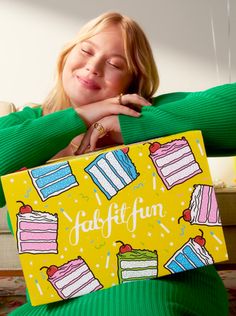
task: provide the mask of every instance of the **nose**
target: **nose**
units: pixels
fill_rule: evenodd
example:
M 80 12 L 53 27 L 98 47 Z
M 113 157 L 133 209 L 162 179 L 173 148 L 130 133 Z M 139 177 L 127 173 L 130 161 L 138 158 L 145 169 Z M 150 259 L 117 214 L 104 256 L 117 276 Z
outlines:
M 95 56 L 91 58 L 90 58 L 88 62 L 87 61 L 86 70 L 94 75 L 99 76 L 101 76 L 103 72 L 102 61 L 101 59 L 97 58 Z

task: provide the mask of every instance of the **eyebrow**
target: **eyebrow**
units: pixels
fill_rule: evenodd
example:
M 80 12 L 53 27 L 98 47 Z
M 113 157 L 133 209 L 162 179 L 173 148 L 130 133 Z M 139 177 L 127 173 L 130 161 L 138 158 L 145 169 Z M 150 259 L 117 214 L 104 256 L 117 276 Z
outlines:
M 98 46 L 91 41 L 90 40 L 86 40 L 82 42 L 81 41 L 81 45 L 83 43 L 88 43 L 92 46 L 96 48 L 98 48 Z M 125 56 L 118 54 L 112 54 L 112 57 L 120 57 L 122 59 L 127 63 Z

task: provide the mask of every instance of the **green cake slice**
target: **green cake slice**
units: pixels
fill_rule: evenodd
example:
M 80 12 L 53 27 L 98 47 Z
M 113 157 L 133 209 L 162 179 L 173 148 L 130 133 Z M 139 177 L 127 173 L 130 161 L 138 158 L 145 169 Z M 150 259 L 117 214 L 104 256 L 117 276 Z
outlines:
M 152 251 L 144 249 L 145 250 L 135 249 L 131 249 L 133 250 L 122 253 L 120 251 L 117 255 L 118 265 L 118 274 L 119 282 L 121 283 L 138 280 L 156 278 L 158 275 L 158 256 L 156 250 Z

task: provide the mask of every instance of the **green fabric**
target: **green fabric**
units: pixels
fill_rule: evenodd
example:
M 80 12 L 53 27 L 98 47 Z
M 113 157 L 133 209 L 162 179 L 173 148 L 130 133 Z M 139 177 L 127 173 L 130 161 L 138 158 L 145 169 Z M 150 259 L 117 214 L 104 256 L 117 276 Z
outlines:
M 39 108 L 32 108 L 26 107 L 22 111 L 9 114 L 0 118 L 0 158 L 1 156 L 0 173 L 1 176 L 18 170 L 23 167 L 31 168 L 43 164 L 59 151 L 68 145 L 72 138 L 86 131 L 86 126 L 84 122 L 72 108 L 56 112 L 42 117 L 42 110 Z M 5 198 L 4 197 L 1 182 L 0 184 L 0 207 L 5 205 Z
M 140 118 L 135 118 L 122 115 L 119 116 L 120 124 L 125 144 L 142 141 L 161 136 L 169 135 L 190 130 L 201 130 L 202 132 L 208 156 L 213 156 L 236 155 L 236 83 L 218 86 L 204 91 L 188 93 L 172 93 L 153 98 L 153 106 L 142 108 L 142 114 Z
M 228 316 L 228 304 L 226 292 L 222 282 L 214 267 L 210 266 L 165 277 L 154 280 L 132 282 L 120 285 L 66 301 L 33 307 L 28 303 L 16 309 L 9 315 L 34 316 L 48 315 L 63 316 L 67 315 L 96 316 L 137 316 L 142 315 L 157 316 Z M 183 92 L 168 94 L 154 98 L 154 105 L 150 107 L 142 107 L 142 117 L 135 118 L 119 115 L 122 133 L 125 143 L 130 143 L 190 130 L 202 130 L 205 142 L 207 153 L 211 155 L 232 155 L 236 153 L 236 83 L 213 88 L 203 92 L 187 93 Z M 54 113 L 42 118 L 39 109 L 35 110 L 26 109 L 21 113 L 14 113 L 14 118 L 9 124 L 13 127 L 0 129 L 0 140 L 2 131 L 7 131 L 9 141 L 2 141 L 0 147 L 0 154 L 7 158 L 18 153 L 18 158 L 1 167 L 1 175 L 16 170 L 23 166 L 32 167 L 43 163 L 66 145 L 71 138 L 85 131 L 85 125 L 78 117 L 72 109 Z M 29 130 L 33 133 L 33 137 L 27 134 Z M 3 202 L 3 196 L 0 194 L 0 201 Z
M 213 266 L 209 266 L 193 271 L 189 271 L 168 277 L 164 277 L 157 280 L 151 280 L 125 283 L 105 290 L 101 290 L 84 296 L 75 298 L 67 301 L 59 302 L 33 307 L 29 303 L 22 306 L 13 311 L 10 315 L 33 316 L 53 315 L 62 316 L 68 315 L 91 316 L 156 316 L 207 316 L 211 315 L 218 316 L 228 316 L 228 310 L 227 297 L 221 280 L 218 276 Z

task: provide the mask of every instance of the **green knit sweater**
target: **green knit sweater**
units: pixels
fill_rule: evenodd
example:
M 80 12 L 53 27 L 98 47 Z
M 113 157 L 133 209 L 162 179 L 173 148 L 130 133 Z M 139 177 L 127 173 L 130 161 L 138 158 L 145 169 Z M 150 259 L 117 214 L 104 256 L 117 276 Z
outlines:
M 189 93 L 182 92 L 166 94 L 153 99 L 153 106 L 142 108 L 142 113 L 141 117 L 137 118 L 121 115 L 119 116 L 121 129 L 125 144 L 141 141 L 161 136 L 169 135 L 190 130 L 201 130 L 203 134 L 204 139 L 208 156 L 213 156 L 236 155 L 236 83 L 232 83 L 212 88 L 204 91 Z M 43 164 L 69 143 L 72 138 L 86 131 L 85 124 L 72 108 L 42 116 L 42 110 L 39 108 L 32 108 L 26 107 L 23 111 L 17 112 L 0 118 L 0 155 L 2 163 L 0 165 L 0 176 L 18 170 L 24 166 L 28 168 L 37 166 Z M 0 185 L 0 207 L 5 204 L 1 183 Z
M 174 316 L 191 315 L 195 316 L 216 315 L 223 316 L 228 314 L 227 296 L 222 282 L 213 266 L 203 268 L 153 280 L 131 282 L 93 293 L 67 301 L 34 307 L 28 303 L 15 310 L 11 315 L 73 315 L 106 316 L 111 315 L 118 316 L 149 315 Z M 173 93 L 154 98 L 152 107 L 142 107 L 142 115 L 139 119 L 120 115 L 120 122 L 122 133 L 125 143 L 129 143 L 190 130 L 198 129 L 202 130 L 208 155 L 232 155 L 236 153 L 236 83 L 213 88 L 203 92 L 185 93 Z M 0 175 L 15 171 L 24 166 L 29 168 L 42 164 L 67 145 L 72 138 L 86 130 L 86 126 L 73 109 L 69 109 L 51 114 L 43 117 L 41 109 L 26 108 L 22 111 L 0 118 L 0 154 L 2 162 L 0 168 Z M 0 204 L 4 204 L 4 195 L 0 186 Z
M 236 155 L 236 83 L 218 86 L 204 91 L 189 93 L 185 93 L 181 92 L 168 94 L 160 96 L 154 99 L 154 107 L 142 107 L 142 115 L 139 119 L 125 116 L 120 116 L 120 124 L 125 144 L 153 138 L 159 136 L 163 136 L 190 130 L 201 130 L 202 132 L 208 156 L 213 156 Z

